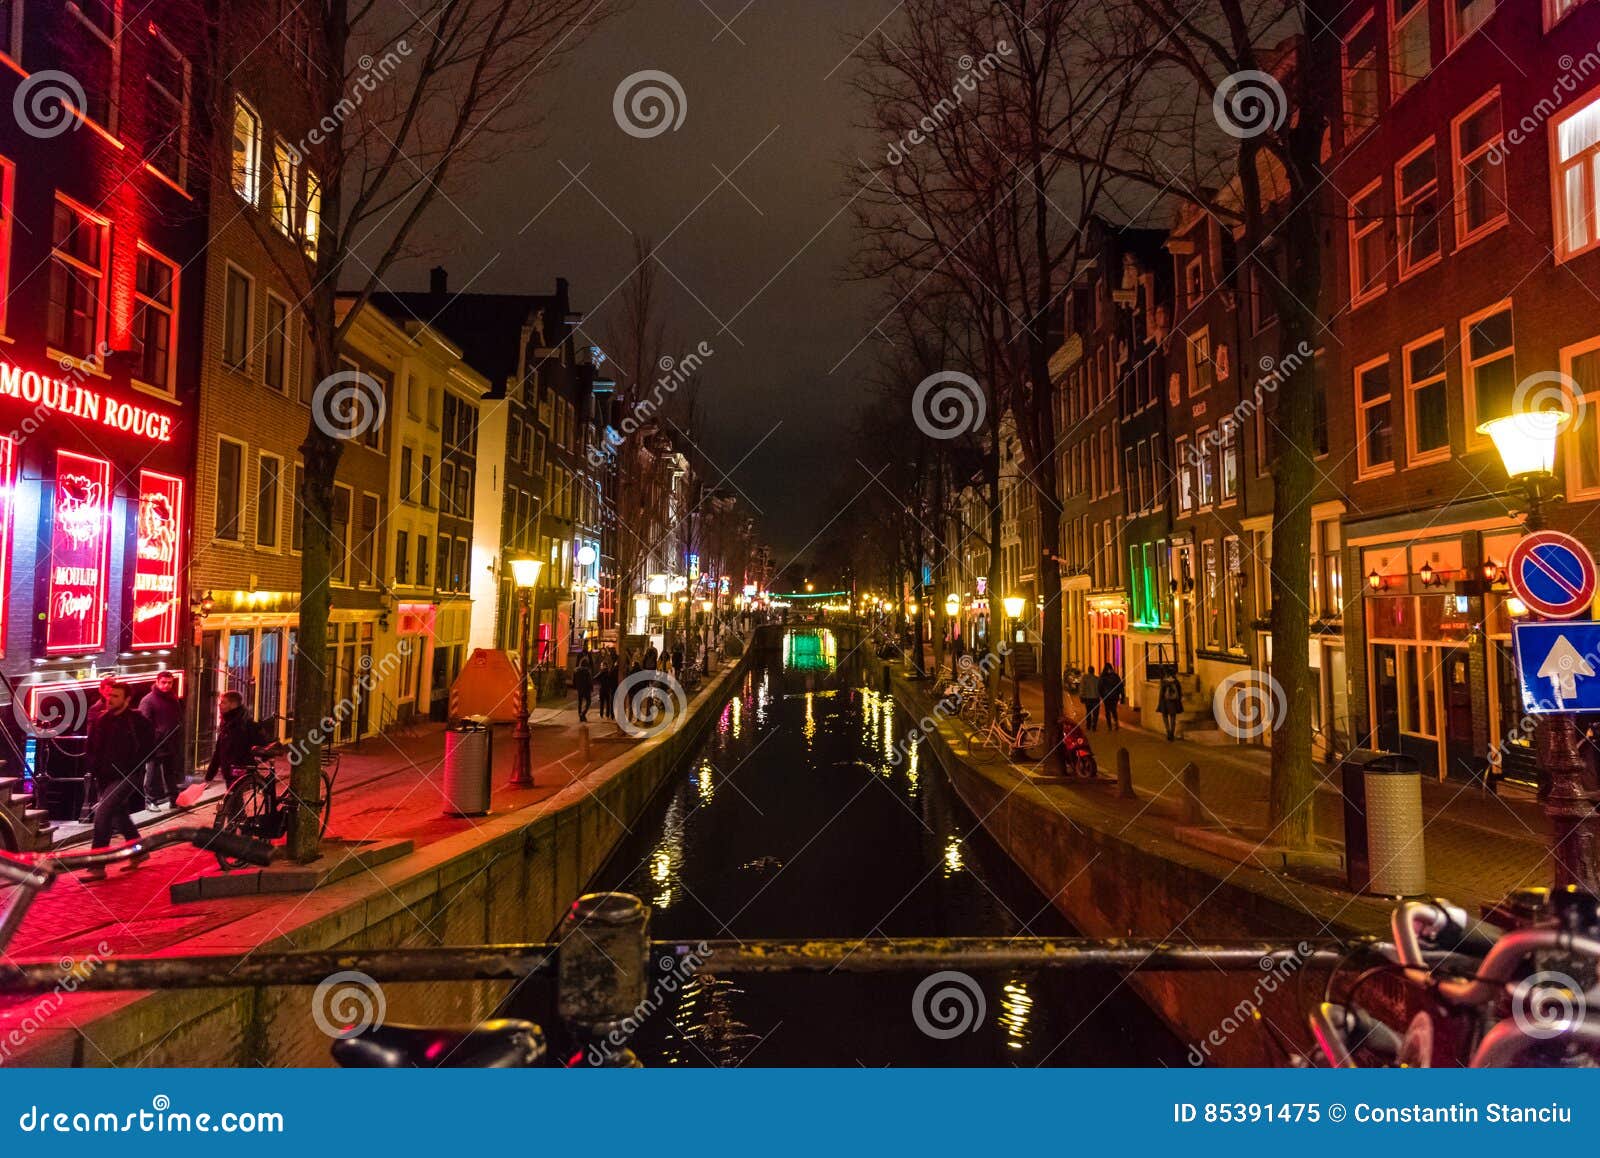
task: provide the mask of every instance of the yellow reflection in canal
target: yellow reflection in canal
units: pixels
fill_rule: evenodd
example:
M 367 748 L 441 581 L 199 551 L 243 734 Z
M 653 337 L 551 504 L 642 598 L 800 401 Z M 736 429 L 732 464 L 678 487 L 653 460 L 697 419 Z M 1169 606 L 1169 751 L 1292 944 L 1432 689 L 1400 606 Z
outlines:
M 1024 1049 L 1028 1039 L 1027 1029 L 1033 1012 L 1033 999 L 1022 979 L 1014 977 L 1003 986 L 1001 997 L 1001 1010 L 999 1021 L 1006 1034 L 1008 1048 L 1016 1050 Z
M 961 872 L 965 869 L 962 851 L 962 842 L 960 836 L 956 834 L 950 834 L 947 838 L 944 854 L 943 875 L 947 878 Z

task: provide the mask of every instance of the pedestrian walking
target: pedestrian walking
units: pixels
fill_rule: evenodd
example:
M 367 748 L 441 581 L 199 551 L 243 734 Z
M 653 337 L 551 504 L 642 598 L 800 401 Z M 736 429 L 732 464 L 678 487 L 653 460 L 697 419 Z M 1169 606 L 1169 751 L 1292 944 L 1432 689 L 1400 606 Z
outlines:
M 146 768 L 144 793 L 148 807 L 175 806 L 176 798 L 185 778 L 182 756 L 183 703 L 176 694 L 176 682 L 173 673 L 164 671 L 156 676 L 153 688 L 140 701 L 138 711 L 150 724 L 153 736 L 154 750 Z
M 673 676 L 681 681 L 684 673 L 685 652 L 681 643 L 674 647 L 671 653 L 671 663 Z
M 596 679 L 599 711 L 601 719 L 615 719 L 614 700 L 618 684 L 618 660 L 613 652 L 601 666 Z
M 1167 741 L 1175 740 L 1177 720 L 1183 709 L 1183 690 L 1175 674 L 1169 673 L 1161 679 L 1158 695 L 1158 710 L 1164 719 Z
M 1079 694 L 1084 710 L 1084 721 L 1089 731 L 1097 731 L 1101 699 L 1101 690 L 1099 677 L 1092 665 L 1080 679 Z
M 94 813 L 92 847 L 107 848 L 114 832 L 131 841 L 137 841 L 140 835 L 131 815 L 139 803 L 145 768 L 155 746 L 149 720 L 130 708 L 128 685 L 113 680 L 105 693 L 105 706 L 89 729 L 87 748 L 89 769 L 98 791 Z M 86 877 L 91 880 L 104 880 L 107 874 L 103 865 L 87 870 Z M 140 853 L 128 861 L 130 871 L 149 857 L 147 853 Z
M 586 722 L 592 699 L 594 684 L 594 675 L 590 653 L 585 650 L 579 657 L 574 670 L 573 682 L 577 697 L 577 709 L 579 722 Z
M 644 654 L 641 665 L 642 669 L 647 670 L 657 670 L 659 663 L 659 654 L 657 648 L 652 644 Z
M 1125 694 L 1125 689 L 1122 677 L 1111 663 L 1107 662 L 1102 668 L 1099 678 L 1102 712 L 1109 731 L 1117 731 L 1120 727 L 1118 711 Z

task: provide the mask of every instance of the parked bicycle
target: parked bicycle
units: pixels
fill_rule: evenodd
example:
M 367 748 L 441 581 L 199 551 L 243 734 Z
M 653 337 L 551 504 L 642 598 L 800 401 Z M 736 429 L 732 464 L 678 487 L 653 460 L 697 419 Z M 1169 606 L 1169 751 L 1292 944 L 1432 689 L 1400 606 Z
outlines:
M 1334 1067 L 1463 1065 L 1476 1068 L 1513 1066 L 1592 1067 L 1600 1064 L 1600 899 L 1571 886 L 1565 890 L 1525 889 L 1516 891 L 1502 907 L 1514 927 L 1507 930 L 1470 918 L 1464 910 L 1444 900 L 1405 902 L 1395 910 L 1392 920 L 1393 942 L 1374 945 L 1380 960 L 1348 984 L 1342 1002 L 1332 1000 L 1337 974 L 1330 978 L 1323 1000 L 1309 1017 L 1321 1061 Z M 1379 976 L 1400 977 L 1407 989 L 1428 998 L 1403 1030 L 1392 1026 L 1360 1004 L 1360 992 Z
M 224 796 L 218 805 L 213 824 L 214 830 L 266 842 L 277 841 L 287 833 L 293 811 L 294 797 L 287 779 L 280 780 L 277 761 L 289 751 L 282 743 L 275 741 L 252 749 L 255 765 L 235 772 Z M 316 803 L 319 819 L 319 835 L 325 836 L 329 826 L 340 755 L 325 745 L 321 750 L 320 798 Z M 217 855 L 218 864 L 224 872 L 243 867 L 246 862 L 219 851 Z

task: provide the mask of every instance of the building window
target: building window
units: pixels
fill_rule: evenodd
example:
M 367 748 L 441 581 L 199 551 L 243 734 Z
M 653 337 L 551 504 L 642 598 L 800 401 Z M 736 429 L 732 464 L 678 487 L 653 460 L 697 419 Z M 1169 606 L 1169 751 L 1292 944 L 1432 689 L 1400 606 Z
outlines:
M 282 139 L 274 139 L 274 158 L 271 177 L 269 213 L 278 230 L 287 237 L 295 234 L 295 208 L 299 185 L 299 159 Z
M 416 542 L 417 574 L 416 585 L 427 586 L 430 580 L 429 569 L 431 558 L 429 552 L 429 544 L 426 536 L 418 535 Z
M 1505 194 L 1505 167 L 1501 156 L 1503 137 L 1500 96 L 1497 89 L 1456 119 L 1453 130 L 1455 155 L 1457 244 L 1464 245 L 1503 223 L 1507 217 Z
M 1199 579 L 1200 604 L 1204 647 L 1213 650 L 1219 649 L 1221 641 L 1221 627 L 1222 605 L 1217 546 L 1213 540 L 1202 543 L 1201 572 Z
M 63 30 L 68 40 L 68 58 L 74 62 L 73 74 L 83 89 L 86 99 L 85 115 L 115 135 L 117 129 L 117 87 L 120 58 L 120 0 L 75 0 L 66 6 L 66 21 Z
M 264 138 L 260 116 L 241 98 L 235 98 L 232 145 L 232 182 L 235 192 L 250 205 L 259 205 L 261 191 L 261 173 Z
M 1355 369 L 1356 384 L 1358 473 L 1364 476 L 1387 472 L 1393 468 L 1393 411 L 1388 359 L 1384 358 Z
M 1600 97 L 1558 121 L 1555 129 L 1558 169 L 1554 190 L 1558 256 L 1566 259 L 1600 244 L 1600 224 L 1597 220 L 1596 169 L 1600 164 Z
M 1433 68 L 1430 0 L 1391 0 L 1391 22 L 1393 30 L 1390 53 L 1391 100 L 1396 100 L 1419 80 L 1425 77 Z
M 1237 500 L 1240 480 L 1238 423 L 1230 418 L 1219 423 L 1218 432 L 1220 456 L 1221 498 L 1224 503 Z
M 1381 107 L 1378 65 L 1379 22 L 1370 12 L 1342 46 L 1342 75 L 1346 142 L 1352 141 L 1377 121 Z
M 1407 405 L 1408 461 L 1412 464 L 1446 458 L 1449 452 L 1448 402 L 1446 380 L 1446 346 L 1444 334 L 1438 333 L 1407 346 L 1403 351 Z
M 404 530 L 398 530 L 396 534 L 394 575 L 396 583 L 403 585 L 409 583 L 409 534 Z
M 256 493 L 256 543 L 258 547 L 276 550 L 279 545 L 279 519 L 282 460 L 276 456 L 263 453 L 258 455 L 258 469 Z
M 433 505 L 433 460 L 431 456 L 425 454 L 421 457 L 420 480 L 420 501 L 422 506 L 430 509 Z
M 1510 304 L 1503 304 L 1475 317 L 1463 320 L 1463 352 L 1467 413 L 1467 437 L 1469 445 L 1482 441 L 1476 433 L 1479 424 L 1509 414 L 1516 384 L 1512 312 Z
M 447 461 L 441 463 L 439 469 L 439 509 L 442 514 L 460 514 L 455 505 L 455 493 L 454 489 L 455 471 L 454 464 Z
M 20 38 L 22 10 L 22 0 L 0 0 L 0 51 L 14 60 L 20 59 Z
M 313 262 L 317 260 L 321 225 L 321 200 L 322 194 L 320 180 L 313 174 L 308 172 L 305 179 L 305 193 L 302 232 L 302 244 L 307 257 Z
M 55 351 L 88 361 L 96 361 L 104 331 L 106 265 L 108 253 L 108 221 L 59 196 L 54 207 L 52 256 L 50 272 L 47 341 Z
M 290 350 L 288 331 L 289 309 L 287 303 L 269 293 L 266 304 L 266 334 L 264 346 L 264 385 L 280 393 L 286 393 L 288 388 L 288 370 Z
M 1447 16 L 1448 48 L 1453 50 L 1455 46 L 1485 24 L 1493 14 L 1499 0 L 1445 0 Z
M 331 541 L 330 547 L 329 578 L 333 582 L 347 585 L 350 580 L 349 550 L 353 494 L 351 487 L 335 483 L 329 529 Z
M 1197 476 L 1197 500 L 1200 509 L 1204 510 L 1214 505 L 1216 497 L 1215 490 L 1215 459 L 1212 446 L 1212 433 L 1208 427 L 1196 431 L 1194 443 L 1195 465 Z
M 1214 365 L 1212 360 L 1211 343 L 1208 329 L 1202 329 L 1188 336 L 1187 346 L 1188 350 L 1189 392 L 1191 397 L 1207 390 L 1214 384 Z
M 216 539 L 233 542 L 242 541 L 242 501 L 244 454 L 244 446 L 228 439 L 219 439 L 214 533 Z
M 436 540 L 435 585 L 440 589 L 454 591 L 460 588 L 459 575 L 453 573 L 451 567 L 451 554 L 453 539 L 441 534 Z
M 473 514 L 472 472 L 469 468 L 462 466 L 457 469 L 456 483 L 457 491 L 456 513 L 460 516 L 466 518 L 471 518 Z
M 1404 277 L 1432 263 L 1441 253 L 1441 235 L 1437 164 L 1434 143 L 1431 139 L 1397 166 L 1396 178 L 1400 276 Z
M 1565 480 L 1568 500 L 1600 498 L 1600 423 L 1584 420 L 1572 424 L 1562 436 L 1567 445 Z M 1561 369 L 1572 384 L 1575 396 L 1574 403 L 1580 415 L 1592 415 L 1600 404 L 1600 336 L 1561 351 Z
M 1385 287 L 1387 256 L 1383 227 L 1384 221 L 1382 186 L 1380 179 L 1349 200 L 1349 234 L 1351 273 L 1351 301 L 1354 306 L 1378 295 Z
M 226 276 L 223 322 L 224 329 L 222 357 L 226 366 L 243 371 L 248 364 L 250 350 L 253 307 L 253 281 L 241 270 L 230 264 L 226 270 Z
M 1546 32 L 1562 19 L 1581 5 L 1586 0 L 1543 0 L 1544 10 L 1544 23 Z
M 1188 513 L 1194 509 L 1194 496 L 1190 441 L 1188 437 L 1180 437 L 1175 441 L 1177 492 L 1177 503 L 1180 513 Z
M 146 79 L 146 112 L 150 124 L 157 127 L 161 137 L 148 143 L 147 159 L 152 166 L 181 186 L 186 181 L 187 161 L 187 135 L 189 122 L 190 68 L 180 51 L 152 25 Z
M 138 381 L 171 393 L 173 387 L 173 366 L 178 270 L 176 266 L 151 251 L 142 248 L 138 251 L 132 340 L 133 374 Z
M 369 492 L 363 494 L 361 504 L 360 541 L 358 547 L 358 559 L 360 570 L 358 581 L 376 585 L 383 561 L 377 556 L 380 539 L 381 507 L 379 496 Z
M 1188 264 L 1185 271 L 1186 303 L 1189 309 L 1195 309 L 1202 303 L 1204 296 L 1204 280 L 1203 259 L 1197 255 Z

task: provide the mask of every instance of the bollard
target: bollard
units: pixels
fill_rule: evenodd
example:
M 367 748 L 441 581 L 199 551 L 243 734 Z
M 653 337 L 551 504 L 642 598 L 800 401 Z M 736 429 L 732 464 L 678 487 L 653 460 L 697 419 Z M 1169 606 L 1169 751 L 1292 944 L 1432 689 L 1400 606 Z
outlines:
M 649 910 L 638 897 L 616 892 L 585 895 L 572 904 L 559 929 L 557 1014 L 572 1036 L 585 1065 L 626 1066 L 638 1062 L 625 1047 L 626 1035 L 635 1028 L 646 1000 L 649 976 Z
M 579 750 L 580 758 L 583 767 L 587 768 L 591 759 L 590 736 L 589 726 L 585 721 L 578 725 Z
M 881 692 L 886 695 L 890 693 L 892 688 L 891 679 L 892 674 L 890 664 L 885 660 L 881 665 Z
M 1131 762 L 1129 751 L 1125 748 L 1119 748 L 1117 755 L 1117 786 L 1116 795 L 1118 799 L 1124 799 L 1128 800 L 1137 799 L 1137 795 L 1133 787 L 1131 769 Z
M 1188 825 L 1196 825 L 1202 822 L 1203 814 L 1200 798 L 1200 775 L 1198 767 L 1192 762 L 1187 762 L 1180 772 L 1180 780 L 1183 794 L 1181 802 L 1181 823 Z

